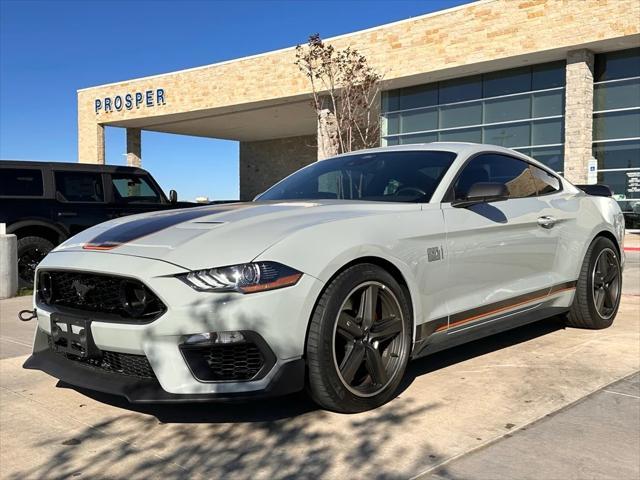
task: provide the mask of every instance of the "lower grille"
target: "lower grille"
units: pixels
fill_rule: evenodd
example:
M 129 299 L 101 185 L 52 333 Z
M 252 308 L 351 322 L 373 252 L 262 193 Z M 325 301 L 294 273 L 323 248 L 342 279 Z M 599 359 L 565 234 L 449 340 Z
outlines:
M 146 356 L 121 353 L 120 352 L 102 351 L 102 358 L 84 358 L 69 354 L 59 353 L 69 360 L 84 366 L 111 373 L 142 378 L 157 379 Z
M 265 370 L 266 363 L 273 364 L 274 359 L 267 361 L 260 348 L 254 342 L 242 342 L 244 343 L 182 347 L 182 352 L 195 377 L 202 381 L 246 381 L 254 379 Z

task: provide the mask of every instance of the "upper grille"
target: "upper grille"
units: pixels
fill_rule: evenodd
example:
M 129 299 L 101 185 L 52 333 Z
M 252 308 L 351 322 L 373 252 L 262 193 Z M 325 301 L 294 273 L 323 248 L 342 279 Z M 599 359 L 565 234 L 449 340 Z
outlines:
M 115 276 L 69 271 L 41 271 L 38 278 L 38 300 L 46 304 L 67 307 L 88 311 L 115 315 L 128 319 L 150 320 L 157 317 L 166 310 L 165 306 L 152 291 L 139 281 L 133 279 Z

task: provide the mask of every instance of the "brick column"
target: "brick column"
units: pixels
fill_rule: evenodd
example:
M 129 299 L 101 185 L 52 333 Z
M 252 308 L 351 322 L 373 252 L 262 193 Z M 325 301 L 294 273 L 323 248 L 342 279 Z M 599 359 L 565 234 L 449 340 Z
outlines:
M 127 157 L 127 166 L 141 167 L 142 160 L 141 159 L 141 130 L 138 128 L 127 128 L 126 131 Z
M 104 126 L 93 122 L 82 123 L 79 118 L 78 133 L 78 161 L 82 163 L 105 164 L 105 135 Z
M 568 52 L 566 68 L 565 126 L 564 169 L 564 176 L 573 183 L 587 183 L 588 167 L 588 162 L 592 155 L 592 126 L 593 104 L 593 78 L 594 56 L 592 51 L 581 49 Z

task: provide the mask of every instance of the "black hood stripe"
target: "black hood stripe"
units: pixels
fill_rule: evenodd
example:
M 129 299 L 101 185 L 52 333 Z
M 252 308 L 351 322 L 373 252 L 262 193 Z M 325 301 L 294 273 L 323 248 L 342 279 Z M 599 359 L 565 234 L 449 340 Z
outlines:
M 234 204 L 232 205 L 195 208 L 166 213 L 163 213 L 130 221 L 116 226 L 99 234 L 89 242 L 83 246 L 84 249 L 102 250 L 107 250 L 115 248 L 129 242 L 165 229 L 197 218 L 247 207 L 249 204 Z

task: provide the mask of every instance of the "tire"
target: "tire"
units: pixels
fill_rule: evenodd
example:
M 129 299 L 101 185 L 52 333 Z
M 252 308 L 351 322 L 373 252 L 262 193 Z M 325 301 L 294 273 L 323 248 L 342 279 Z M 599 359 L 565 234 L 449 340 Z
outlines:
M 29 236 L 19 239 L 17 243 L 19 288 L 29 288 L 33 287 L 35 269 L 40 261 L 54 248 L 54 244 L 50 241 L 44 238 L 35 236 Z
M 343 413 L 354 413 L 373 409 L 389 401 L 394 395 L 403 377 L 410 354 L 413 322 L 408 292 L 385 269 L 373 264 L 360 264 L 348 268 L 332 280 L 320 297 L 312 314 L 306 346 L 308 373 L 307 391 L 315 402 L 327 409 Z M 355 368 L 359 358 L 363 359 L 359 367 Z M 373 303 L 367 302 L 374 297 Z
M 574 300 L 569 312 L 566 317 L 566 325 L 573 327 L 591 329 L 601 329 L 609 327 L 613 322 L 619 307 L 622 288 L 622 272 L 617 248 L 611 240 L 605 237 L 597 237 L 590 245 L 585 256 L 577 284 Z M 603 276 L 599 273 L 604 262 L 611 268 L 610 272 L 617 272 L 614 279 L 604 283 L 600 287 Z M 598 304 L 602 304 L 602 308 L 598 308 Z M 608 277 L 614 274 L 609 272 Z

